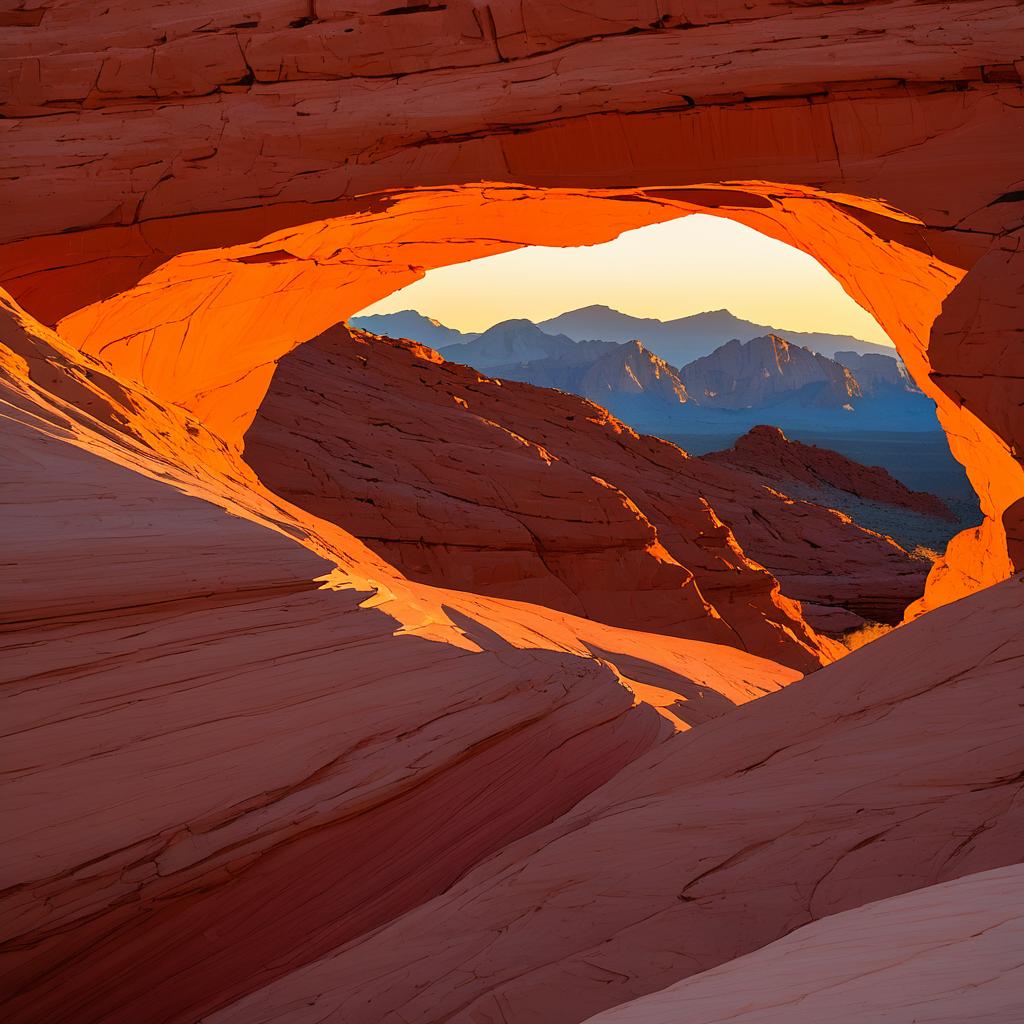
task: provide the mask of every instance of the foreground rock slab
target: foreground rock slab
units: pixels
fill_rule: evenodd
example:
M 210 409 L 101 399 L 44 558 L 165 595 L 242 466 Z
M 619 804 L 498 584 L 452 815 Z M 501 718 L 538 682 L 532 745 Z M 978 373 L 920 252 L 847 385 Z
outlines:
M 588 1024 L 815 1024 L 824 1021 L 885 1021 L 891 1024 L 962 1024 L 966 1021 L 1011 1024 L 1021 1019 L 1024 1004 L 1024 864 L 980 873 L 829 917 L 801 929 L 767 947 L 655 994 L 592 1017 Z
M 653 746 L 794 680 L 799 673 L 727 647 L 624 631 L 542 608 L 410 584 L 354 537 L 273 495 L 195 420 L 107 373 L 4 299 L 0 308 L 0 466 L 12 489 L 2 508 L 3 534 L 19 558 L 3 567 L 0 669 L 4 702 L 0 812 L 8 826 L 0 882 L 0 1016 L 11 1022 L 191 1021 L 439 894 L 481 859 L 554 819 Z
M 1018 577 L 920 618 L 800 682 L 656 748 L 552 823 L 487 859 L 440 896 L 210 1018 L 218 1024 L 358 1024 L 382 1021 L 581 1021 L 608 1007 L 660 989 L 767 945 L 811 921 L 896 895 L 1019 861 L 1024 837 L 1020 739 L 1024 718 L 1024 579 Z

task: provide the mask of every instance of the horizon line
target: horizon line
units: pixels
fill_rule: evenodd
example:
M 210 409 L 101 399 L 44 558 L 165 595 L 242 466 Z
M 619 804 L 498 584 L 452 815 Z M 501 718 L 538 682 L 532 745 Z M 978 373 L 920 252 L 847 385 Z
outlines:
M 538 321 L 525 317 L 512 317 L 496 321 L 480 331 L 469 331 L 454 327 L 442 320 L 418 309 L 410 307 L 405 309 L 379 313 L 357 313 L 348 318 L 348 322 L 361 318 L 376 317 L 392 317 L 412 313 L 445 328 L 462 334 L 479 336 L 501 324 L 520 321 L 530 323 L 540 329 L 541 325 L 564 316 L 590 309 L 601 309 L 637 320 L 647 320 L 664 325 L 713 313 L 726 313 L 735 319 L 759 328 L 764 328 L 773 333 L 802 335 L 815 334 L 838 338 L 848 338 L 859 343 L 884 348 L 891 348 L 898 353 L 895 344 L 887 340 L 888 344 L 878 341 L 872 341 L 849 334 L 819 330 L 812 331 L 781 328 L 772 324 L 758 324 L 734 313 L 726 307 L 701 311 L 664 320 L 654 316 L 639 316 L 602 303 L 593 303 L 564 311 Z

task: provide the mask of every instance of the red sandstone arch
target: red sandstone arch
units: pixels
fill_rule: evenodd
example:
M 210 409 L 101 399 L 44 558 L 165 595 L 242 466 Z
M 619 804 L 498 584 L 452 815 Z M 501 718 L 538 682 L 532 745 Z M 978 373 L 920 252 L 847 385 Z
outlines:
M 197 410 L 219 431 L 238 438 L 280 354 L 328 324 L 412 279 L 420 269 L 524 244 L 601 241 L 629 227 L 709 207 L 798 246 L 818 258 L 887 329 L 921 385 L 936 399 L 954 451 L 967 467 L 988 519 L 981 532 L 960 538 L 932 581 L 932 600 L 996 580 L 1020 563 L 1024 381 L 1021 371 L 1022 167 L 1009 141 L 1024 129 L 1018 4 L 999 0 L 973 0 L 957 5 L 870 0 L 840 5 L 794 0 L 763 4 L 603 3 L 582 10 L 556 2 L 427 5 L 408 9 L 368 3 L 357 14 L 332 4 L 277 0 L 251 19 L 227 0 L 170 0 L 144 17 L 81 0 L 53 0 L 9 16 L 0 48 L 10 86 L 1 99 L 7 216 L 0 228 L 0 279 L 28 309 L 164 396 Z M 795 183 L 788 189 L 756 182 L 764 178 Z
M 762 0 L 499 0 L 418 4 L 281 0 L 176 0 L 138 7 L 81 0 L 17 0 L 0 11 L 0 167 L 3 173 L 0 278 L 29 310 L 107 357 L 237 440 L 277 356 L 319 324 L 412 278 L 417 267 L 555 237 L 600 240 L 637 224 L 712 206 L 736 218 L 814 252 L 886 326 L 941 413 L 990 515 L 983 530 L 954 542 L 931 599 L 961 593 L 1022 565 L 1022 167 L 1013 143 L 1024 127 L 1020 6 L 1011 0 Z M 315 593 L 283 652 L 270 631 L 260 643 L 258 673 L 218 680 L 205 633 L 160 609 L 112 664 L 86 633 L 87 688 L 36 685 L 41 645 L 32 636 L 32 708 L 57 730 L 21 734 L 28 746 L 29 878 L 53 870 L 57 889 L 12 890 L 23 926 L 45 934 L 56 954 L 23 945 L 35 982 L 22 988 L 24 1015 L 131 1018 L 169 992 L 189 1020 L 195 1007 L 229 999 L 232 982 L 209 944 L 251 973 L 264 961 L 247 912 L 228 921 L 243 933 L 244 950 L 220 927 L 234 869 L 256 862 L 259 893 L 327 875 L 317 848 L 324 826 L 361 829 L 383 766 L 402 766 L 383 798 L 384 817 L 423 776 L 461 800 L 468 771 L 482 789 L 495 775 L 474 758 L 535 766 L 556 753 L 573 785 L 534 785 L 536 774 L 502 773 L 548 799 L 537 820 L 549 820 L 602 782 L 652 731 L 642 716 L 625 717 L 628 693 L 613 681 L 610 705 L 598 686 L 566 716 L 562 664 L 551 678 L 532 654 L 516 655 L 491 686 L 479 663 L 407 655 L 391 661 L 395 613 L 377 626 Z M 544 957 L 553 917 L 533 917 L 538 892 L 565 892 L 583 865 L 597 866 L 579 904 L 622 889 L 623 875 L 601 828 L 654 829 L 654 856 L 631 864 L 643 901 L 609 900 L 594 918 L 612 970 L 653 950 L 736 955 L 698 927 L 693 947 L 674 942 L 705 910 L 676 894 L 706 882 L 720 923 L 765 906 L 755 944 L 811 914 L 1011 858 L 1015 756 L 1012 642 L 1020 589 L 1011 584 L 940 613 L 829 671 L 809 700 L 806 686 L 673 756 L 626 774 L 569 847 L 543 846 L 551 856 L 516 900 L 479 888 L 473 905 L 506 908 L 461 931 L 475 956 L 504 921 L 532 921 L 507 935 L 517 978 L 524 947 Z M 397 884 L 370 818 L 371 897 L 399 926 L 359 944 L 375 977 L 408 954 L 419 962 L 404 982 L 430 990 L 439 968 L 415 944 L 466 961 L 433 905 L 434 938 L 405 910 L 430 892 Z M 336 686 L 327 714 L 307 701 L 325 672 L 348 671 L 348 650 L 311 664 L 318 636 L 343 639 L 352 631 L 375 685 L 435 670 L 446 682 L 400 707 L 379 760 L 360 745 L 382 719 L 358 714 Z M 194 579 L 170 564 L 180 539 L 197 551 L 185 527 L 168 537 L 155 581 L 120 560 L 106 594 L 152 600 L 170 579 L 188 596 L 219 583 L 310 583 L 307 553 L 259 542 L 244 571 L 221 557 Z M 173 733 L 158 760 L 139 738 L 137 693 L 145 649 L 158 634 L 185 680 L 158 672 L 187 723 L 204 729 L 203 752 L 186 760 Z M 146 422 L 137 446 L 157 451 L 148 474 L 161 479 L 182 454 L 236 468 L 236 453 L 173 409 Z M 435 865 L 461 873 L 480 835 L 509 838 L 533 803 L 497 798 L 514 812 L 495 815 L 487 792 L 469 822 L 473 844 L 448 827 L 450 801 L 421 823 L 457 855 Z M 520 710 L 497 708 L 441 745 L 428 733 L 409 743 L 406 730 L 451 711 L 451 685 L 504 704 L 506 679 L 530 698 Z M 337 940 L 310 924 L 305 904 L 260 938 L 300 937 L 283 955 L 298 966 Z M 261 523 L 294 529 L 249 476 L 213 482 Z M 32 374 L 68 378 L 104 409 L 84 367 L 67 374 L 56 338 L 33 355 Z M 245 607 L 228 613 L 222 658 L 234 665 L 246 656 L 252 619 Z M 238 545 L 238 524 L 200 508 L 196 522 L 210 551 Z M 28 446 L 33 499 L 51 501 L 50 476 L 63 465 Z M 37 754 L 66 746 L 69 725 L 89 770 L 63 762 L 36 770 Z M 53 567 L 52 558 L 27 561 L 38 603 L 51 608 Z M 515 635 L 555 627 L 508 621 L 468 598 L 465 611 Z M 203 655 L 202 687 L 234 714 L 210 716 L 192 691 L 194 655 Z M 255 699 L 269 689 L 271 715 L 294 714 L 290 729 L 250 723 Z M 645 920 L 667 907 L 683 915 L 642 934 L 620 931 L 633 910 Z M 510 755 L 478 735 L 533 720 Z M 358 756 L 327 781 L 313 769 L 351 742 Z M 78 581 L 104 574 L 102 543 L 70 569 Z M 110 490 L 144 509 L 149 480 L 109 483 Z M 593 721 L 609 727 L 582 752 L 562 741 Z M 684 804 L 708 846 L 671 834 Z M 319 986 L 282 992 L 320 1019 Z M 334 558 L 351 539 L 332 529 L 316 547 Z M 283 692 L 269 666 L 297 647 Z M 557 629 L 549 641 L 576 653 L 585 637 Z M 345 920 L 344 906 L 330 897 L 317 905 L 325 918 Z M 197 921 L 169 944 L 162 921 Z M 272 856 L 312 820 L 311 841 Z M 127 982 L 123 958 L 154 951 Z M 276 603 L 263 621 L 278 625 L 295 613 Z M 174 799 L 153 800 L 153 767 Z M 162 515 L 175 519 L 183 506 L 161 496 Z M 589 986 L 620 993 L 604 970 Z M 558 957 L 579 947 L 575 933 L 560 941 Z M 462 1006 L 464 976 L 446 974 Z M 501 958 L 481 965 L 481 978 L 503 970 Z M 330 732 L 318 763 L 315 728 Z M 117 522 L 103 537 L 124 551 Z M 740 902 L 718 902 L 723 884 Z
M 994 524 L 1024 490 L 1024 473 L 998 435 L 930 376 L 929 341 L 933 323 L 968 268 L 947 263 L 930 252 L 926 228 L 880 202 L 771 183 L 747 182 L 724 185 L 640 190 L 549 190 L 487 184 L 368 197 L 347 214 L 276 231 L 253 242 L 174 256 L 125 292 L 74 312 L 60 321 L 59 329 L 67 338 L 165 399 L 189 408 L 230 441 L 239 443 L 266 390 L 278 358 L 297 345 L 435 267 L 532 244 L 565 245 L 602 242 L 629 228 L 703 211 L 737 220 L 808 252 L 831 271 L 849 293 L 879 320 L 926 391 L 935 399 L 955 453 L 966 464 L 991 522 L 981 538 L 989 561 L 974 577 L 990 583 L 1009 574 L 1005 540 Z M 935 575 L 950 595 L 963 591 L 964 581 L 943 567 Z

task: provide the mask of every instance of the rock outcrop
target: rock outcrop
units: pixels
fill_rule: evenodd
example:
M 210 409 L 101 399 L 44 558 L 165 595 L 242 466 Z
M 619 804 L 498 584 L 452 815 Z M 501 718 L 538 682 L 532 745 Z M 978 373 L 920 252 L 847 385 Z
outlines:
M 762 425 L 754 428 L 736 441 L 731 449 L 705 454 L 703 459 L 745 470 L 790 491 L 797 485 L 826 496 L 831 492 L 838 491 L 872 502 L 904 509 L 923 515 L 949 520 L 955 518 L 948 506 L 936 495 L 910 490 L 882 467 L 863 465 L 833 450 L 788 439 L 780 428 Z
M 840 653 L 803 623 L 798 605 L 779 594 L 776 580 L 748 558 L 685 470 L 691 460 L 673 446 L 637 435 L 600 408 L 571 395 L 486 378 L 415 344 L 357 334 L 338 326 L 284 359 L 246 440 L 246 459 L 269 489 L 358 535 L 413 579 L 541 604 L 615 624 L 737 645 L 809 671 Z
M 793 598 L 813 604 L 811 619 L 839 606 L 871 619 L 898 621 L 907 605 L 921 595 L 927 567 L 885 537 L 863 530 L 843 515 L 764 487 L 763 479 L 687 456 L 671 444 L 635 432 L 578 397 L 485 377 L 413 343 L 382 339 L 337 327 L 285 357 L 246 440 L 246 458 L 269 489 L 355 534 L 414 579 L 547 605 L 614 624 L 736 645 L 805 670 L 838 654 L 836 647 L 809 631 Z

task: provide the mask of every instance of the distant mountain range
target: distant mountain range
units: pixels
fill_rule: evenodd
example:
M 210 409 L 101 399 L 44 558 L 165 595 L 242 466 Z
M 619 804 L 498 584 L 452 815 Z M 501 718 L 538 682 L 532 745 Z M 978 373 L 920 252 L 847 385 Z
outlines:
M 609 350 L 619 348 L 615 343 L 600 341 L 577 341 L 566 336 L 543 331 L 531 321 L 524 319 L 513 319 L 496 324 L 483 333 L 462 342 L 442 347 L 438 350 L 446 359 L 490 372 L 502 367 L 548 360 L 557 360 L 568 366 L 580 366 L 591 362 Z M 355 326 L 362 326 L 354 321 Z
M 526 319 L 506 320 L 475 336 L 458 334 L 458 342 L 437 346 L 445 359 L 471 366 L 489 375 L 557 389 L 587 397 L 638 429 L 653 433 L 737 433 L 766 421 L 786 429 L 817 428 L 852 430 L 938 430 L 933 403 L 919 391 L 893 350 L 845 336 L 794 333 L 786 337 L 771 331 L 741 341 L 735 335 L 713 344 L 724 332 L 762 329 L 723 310 L 669 322 L 633 318 L 601 306 L 590 306 L 538 324 Z M 410 310 L 395 314 L 352 318 L 354 326 L 431 344 L 429 336 L 452 330 Z M 680 366 L 662 355 L 669 350 L 700 352 Z M 643 339 L 617 340 L 623 325 L 643 327 Z M 578 340 L 572 334 L 596 328 L 614 336 Z M 816 339 L 832 356 L 805 343 L 808 338 Z M 647 339 L 660 335 L 661 353 Z
M 776 334 L 795 344 L 834 358 L 838 351 L 894 356 L 894 349 L 845 335 L 799 332 L 751 322 L 738 317 L 727 310 L 705 312 L 668 321 L 630 316 L 603 305 L 590 305 L 535 324 L 546 335 L 561 335 L 573 341 L 596 340 L 619 343 L 639 339 L 647 349 L 674 366 L 682 366 L 701 356 L 709 354 L 727 341 Z M 402 337 L 438 348 L 469 342 L 482 335 L 458 332 L 412 309 L 399 312 L 352 317 L 350 322 L 354 327 L 393 337 Z M 523 361 L 528 358 L 521 354 L 505 360 L 508 364 Z M 532 323 L 524 320 L 511 320 L 503 323 Z M 465 362 L 453 354 L 445 357 Z
M 782 403 L 791 403 L 828 409 L 835 408 L 852 409 L 855 401 L 863 397 L 859 383 L 847 367 L 828 357 L 792 343 L 772 333 L 744 342 L 734 339 L 721 346 L 709 355 L 695 359 L 680 371 L 680 377 L 697 405 L 715 409 L 738 410 L 769 407 Z
M 561 333 L 575 340 L 592 339 L 619 342 L 640 339 L 646 348 L 673 365 L 681 366 L 713 351 L 724 343 L 733 339 L 745 340 L 776 333 L 795 344 L 831 357 L 840 350 L 893 356 L 894 349 L 849 336 L 791 331 L 742 319 L 725 309 L 701 313 L 668 321 L 634 317 L 602 305 L 593 305 L 568 312 L 539 323 L 540 328 L 549 333 Z

